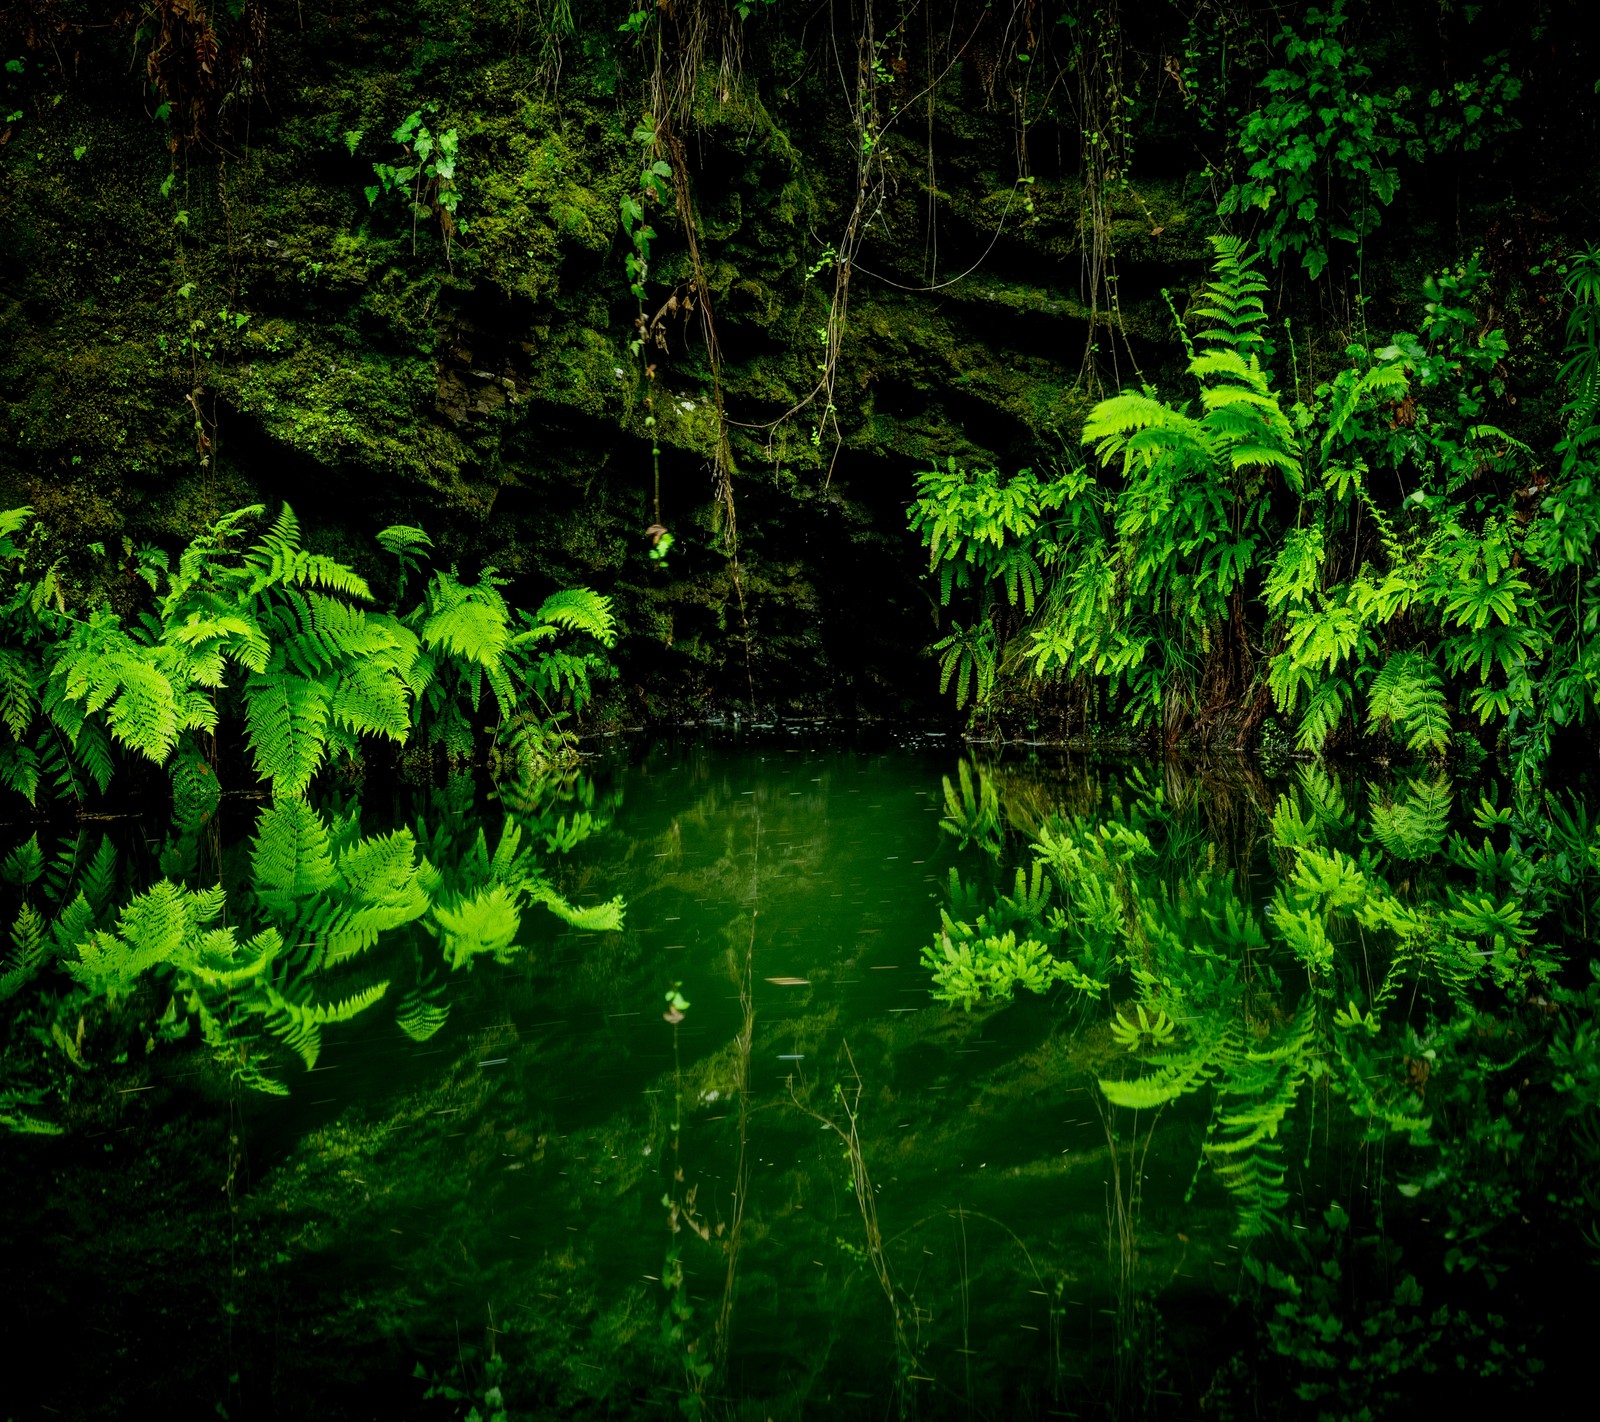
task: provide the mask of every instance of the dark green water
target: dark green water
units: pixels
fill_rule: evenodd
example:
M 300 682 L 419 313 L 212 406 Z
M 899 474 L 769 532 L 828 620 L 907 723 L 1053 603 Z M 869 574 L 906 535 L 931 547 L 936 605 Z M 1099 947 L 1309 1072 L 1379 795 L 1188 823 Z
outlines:
M 624 932 L 582 933 L 533 908 L 509 966 L 487 961 L 449 981 L 447 1026 L 418 1044 L 379 1009 L 329 1033 L 315 1070 L 292 1072 L 286 1100 L 226 1088 L 194 1054 L 161 1048 L 138 1087 L 118 1087 L 66 1138 L 8 1144 L 7 1347 L 45 1358 L 68 1338 L 77 1363 L 29 1375 L 6 1415 L 129 1416 L 146 1407 L 193 1416 L 458 1416 L 499 1396 L 512 1415 L 800 1417 L 1194 1415 L 1234 1345 L 1243 1260 L 1233 1204 L 1213 1181 L 1187 1201 L 1208 1109 L 1192 1097 L 1151 1119 L 1109 1107 L 1095 1080 L 1129 1069 L 1106 1004 L 1028 994 L 969 1013 L 934 1001 L 919 955 L 935 936 L 950 868 L 977 885 L 1000 883 L 992 859 L 939 827 L 958 753 L 937 741 L 867 749 L 799 736 L 667 744 L 593 766 L 596 809 L 610 824 L 558 862 L 554 877 L 573 904 L 626 897 Z M 1111 816 L 1134 792 L 1189 802 L 1188 829 L 1168 846 L 1176 864 L 1232 859 L 1242 903 L 1269 868 L 1259 781 L 1188 782 L 1154 791 L 1122 770 L 1020 756 L 990 767 L 1008 843 L 1052 812 Z M 1315 1168 L 1350 1199 L 1367 1189 L 1371 1161 L 1322 1153 Z M 486 801 L 471 813 L 498 824 L 503 807 Z M 689 1004 L 672 1023 L 669 993 Z

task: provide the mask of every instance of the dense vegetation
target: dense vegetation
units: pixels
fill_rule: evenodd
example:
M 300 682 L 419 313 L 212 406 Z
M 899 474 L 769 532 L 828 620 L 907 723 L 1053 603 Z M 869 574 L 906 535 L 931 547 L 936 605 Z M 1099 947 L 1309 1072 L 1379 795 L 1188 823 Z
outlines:
M 230 1114 L 318 1068 L 326 1031 L 391 1016 L 410 1043 L 444 1034 L 458 970 L 519 959 L 530 905 L 614 944 L 625 920 L 615 885 L 565 882 L 557 861 L 606 827 L 606 806 L 579 767 L 579 723 L 825 712 L 939 718 L 972 736 L 1259 760 L 1253 810 L 1224 832 L 1151 782 L 1108 805 L 1032 799 L 999 765 L 964 760 L 944 785 L 945 830 L 985 865 L 951 870 L 923 965 L 953 1033 L 1038 995 L 1094 1051 L 1119 1253 L 1108 1413 L 1167 1413 L 1158 1289 L 1139 1268 L 1141 1169 L 1162 1112 L 1204 1105 L 1190 1197 L 1214 1176 L 1243 1254 L 1205 1407 L 1359 1418 L 1419 1397 L 1434 1374 L 1515 1393 L 1548 1366 L 1540 1290 L 1599 1247 L 1600 971 L 1592 927 L 1600 913 L 1600 234 L 1594 223 L 1600 58 L 1577 3 L 1260 4 L 1260 0 L 856 1 L 677 0 L 631 10 L 568 0 L 272 5 L 263 0 L 153 0 L 113 14 L 87 0 L 0 1 L 0 509 L 0 923 L 0 1128 L 68 1139 L 109 1118 L 140 1061 L 192 1058 Z M 677 1032 L 700 989 L 659 971 L 674 1048 L 664 1298 L 625 1366 L 660 1379 L 690 1414 L 722 1405 L 744 1205 L 725 1236 L 702 1220 L 678 1160 L 686 1106 Z M 930 1378 L 877 1220 L 854 1056 L 832 1091 L 789 1101 L 841 1144 L 865 1240 L 851 1256 L 889 1304 L 901 1406 Z M 744 1184 L 755 916 L 727 955 L 745 1017 L 733 1044 Z M 429 1403 L 499 1409 L 506 1365 L 493 1349 L 474 1379 L 427 1377 Z M 716 1324 L 690 1298 L 693 1268 L 727 1274 Z M 641 1400 L 566 1391 L 561 1409 L 623 1411 Z
M 1163 291 L 1186 310 L 1222 230 L 1251 240 L 1271 285 L 1260 353 L 1286 412 L 1415 331 L 1391 445 L 1430 429 L 1456 451 L 1371 449 L 1390 415 L 1378 400 L 1332 457 L 1372 465 L 1364 493 L 1389 517 L 1417 487 L 1393 459 L 1432 465 L 1443 485 L 1487 461 L 1494 506 L 1536 509 L 1563 426 L 1561 360 L 1596 122 L 1592 44 L 1572 4 L 1366 7 L 1082 0 L 1053 5 L 798 6 L 690 1 L 658 11 L 515 1 L 361 8 L 161 1 L 106 17 L 79 0 L 0 7 L 7 205 L 0 503 L 34 506 L 73 566 L 86 542 L 181 545 L 231 506 L 293 504 L 317 549 L 356 561 L 386 523 L 428 527 L 447 559 L 546 586 L 594 585 L 616 600 L 626 713 L 674 714 L 736 703 L 883 712 L 932 702 L 920 650 L 938 638 L 903 529 L 911 470 L 1070 467 L 1095 400 L 1146 380 L 1181 399 L 1184 355 Z M 1064 731 L 1109 730 L 1118 711 L 1022 679 L 1000 701 Z M 1203 699 L 1164 718 L 1254 703 L 1250 668 L 1212 666 Z M 1378 567 L 1377 525 L 1364 517 L 1347 550 Z M 1284 474 L 1262 470 L 1261 491 L 1282 523 Z M 1460 373 L 1429 367 L 1466 345 L 1478 361 Z M 1534 452 L 1470 433 L 1489 424 Z M 1442 272 L 1438 321 L 1422 309 Z

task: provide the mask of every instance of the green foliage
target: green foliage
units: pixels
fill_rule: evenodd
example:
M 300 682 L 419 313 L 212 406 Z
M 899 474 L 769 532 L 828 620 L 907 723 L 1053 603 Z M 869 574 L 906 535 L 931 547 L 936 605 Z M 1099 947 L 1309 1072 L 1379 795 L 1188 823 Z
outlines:
M 999 585 L 1008 604 L 1031 613 L 1042 584 L 1042 571 L 1032 539 L 1043 514 L 1058 509 L 1065 493 L 1055 486 L 1043 484 L 1026 468 L 1002 484 L 997 470 L 962 471 L 951 458 L 943 468 L 917 474 L 918 497 L 909 510 L 909 523 L 929 551 L 929 576 L 938 576 L 941 604 L 949 605 L 953 591 Z
M 995 781 L 970 762 L 963 760 L 958 765 L 957 783 L 944 776 L 945 817 L 940 822 L 941 829 L 957 838 L 960 848 L 974 842 L 993 858 L 998 858 L 1002 850 L 1003 832 Z
M 366 581 L 340 561 L 304 548 L 298 521 L 286 506 L 257 542 L 244 543 L 243 528 L 262 511 L 252 508 L 228 514 L 190 544 L 170 571 L 162 559 L 143 562 L 155 605 L 131 620 L 95 605 L 80 616 L 69 611 L 51 569 L 33 566 L 27 510 L 13 510 L 0 521 L 0 628 L 0 777 L 33 801 L 43 789 L 82 799 L 90 787 L 106 790 L 121 751 L 169 770 L 180 821 L 193 833 L 214 808 L 220 788 L 192 733 L 217 733 L 242 711 L 245 741 L 257 774 L 277 798 L 302 795 L 331 758 L 356 758 L 369 737 L 405 745 L 417 729 L 458 759 L 471 755 L 487 689 L 502 725 L 538 709 L 540 725 L 585 703 L 616 635 L 608 600 L 583 588 L 556 592 L 534 614 L 508 607 L 493 568 L 467 583 L 453 570 L 434 570 L 414 607 L 379 610 Z M 382 531 L 377 540 L 398 562 L 400 592 L 418 571 L 429 540 L 419 530 L 400 526 Z
M 1043 520 L 1067 498 L 1066 486 L 1042 482 L 1027 468 L 1002 483 L 996 469 L 964 471 L 950 458 L 944 468 L 918 473 L 918 497 L 909 510 L 908 521 L 929 551 L 929 575 L 938 578 L 941 605 L 948 606 L 957 591 L 977 594 L 977 617 L 969 627 L 958 623 L 932 648 L 941 658 L 941 693 L 954 685 L 958 708 L 971 704 L 976 712 L 986 709 L 995 691 L 1003 623 L 1014 610 L 1030 616 L 1043 586 L 1053 547 Z
M 1388 724 L 1412 751 L 1426 750 L 1441 754 L 1450 743 L 1448 712 L 1439 675 L 1432 662 L 1415 650 L 1393 653 L 1368 688 L 1366 713 L 1369 729 L 1378 729 Z
M 631 137 L 641 153 L 637 191 L 620 197 L 618 207 L 621 225 L 632 249 L 623 258 L 630 291 L 640 304 L 640 314 L 631 348 L 635 356 L 643 351 L 646 338 L 643 304 L 646 298 L 645 284 L 649 277 L 651 245 L 657 234 L 648 219 L 648 210 L 666 203 L 672 179 L 672 167 L 659 155 L 662 145 L 655 119 L 647 115 L 635 128 Z M 649 19 L 649 11 L 639 11 L 630 20 L 639 19 L 640 27 Z
M 287 1089 L 272 1057 L 285 1051 L 314 1066 L 325 1027 L 350 1020 L 383 998 L 390 983 L 365 962 L 383 938 L 438 942 L 437 968 L 450 971 L 486 954 L 505 962 L 520 946 L 521 909 L 535 901 L 587 932 L 620 928 L 622 903 L 571 906 L 518 844 L 525 832 L 556 854 L 577 845 L 601 821 L 570 777 L 547 794 L 525 777 L 571 759 L 559 717 L 584 703 L 616 634 L 608 600 L 580 588 L 553 593 L 534 614 L 509 607 L 492 568 L 474 582 L 434 569 L 413 606 L 379 611 L 367 582 L 343 563 L 305 548 L 289 508 L 253 543 L 244 533 L 260 509 L 229 513 L 188 546 L 173 566 L 152 555 L 138 561 L 154 603 L 130 619 L 99 605 L 71 611 L 51 565 L 41 567 L 27 509 L 1 515 L 0 763 L 12 788 L 32 798 L 47 790 L 84 800 L 132 756 L 163 767 L 172 782 L 172 834 L 159 856 L 165 878 L 130 897 L 112 918 L 113 858 L 105 845 L 84 863 L 64 849 L 53 863 L 34 839 L 10 850 L 0 873 L 19 896 L 9 958 L 0 963 L 0 998 L 14 998 L 31 983 L 43 990 L 51 1038 L 78 1070 L 87 1005 L 108 1013 L 154 990 L 168 1001 L 149 1043 L 197 1033 L 240 1084 L 275 1093 Z M 362 838 L 355 814 L 326 815 L 306 795 L 331 758 L 358 756 L 369 737 L 404 745 L 417 731 L 456 759 L 472 755 L 481 716 L 492 705 L 503 726 L 537 727 L 544 753 L 537 766 L 501 757 L 506 802 L 523 807 L 505 823 L 498 851 L 405 829 Z M 254 768 L 273 796 L 259 816 L 250 848 L 250 892 L 240 895 L 206 882 L 218 855 L 204 834 L 221 801 L 214 739 L 239 725 Z M 402 1028 L 419 1039 L 440 1030 L 448 1014 L 437 972 L 414 953 L 413 984 L 399 1008 Z M 399 563 L 398 589 L 421 572 L 427 535 L 405 526 L 384 530 L 378 541 Z M 33 1129 L 48 1088 L 19 1088 L 0 1103 L 14 1129 Z M 76 985 L 52 1000 L 47 984 L 54 965 Z M 77 1035 L 61 1024 L 77 1009 Z
M 455 237 L 468 231 L 466 222 L 456 217 L 462 193 L 458 182 L 459 144 L 457 130 L 453 127 L 436 135 L 423 118 L 421 109 L 408 115 L 391 135 L 391 142 L 399 146 L 404 154 L 396 164 L 378 160 L 371 165 L 379 184 L 364 189 L 369 207 L 375 204 L 379 195 L 397 194 L 403 199 L 412 218 L 412 251 L 416 251 L 416 220 L 435 217 L 439 222 L 447 260 Z M 354 153 L 364 135 L 355 129 L 345 135 L 347 148 Z
M 1264 212 L 1266 216 L 1261 248 L 1274 265 L 1293 253 L 1313 279 L 1327 266 L 1333 241 L 1359 245 L 1381 222 L 1381 209 L 1391 204 L 1400 183 L 1394 160 L 1404 151 L 1420 158 L 1422 150 L 1415 123 L 1408 113 L 1409 89 L 1374 94 L 1366 86 L 1373 73 L 1345 40 L 1345 0 L 1333 0 L 1326 11 L 1313 8 L 1306 13 L 1304 34 L 1285 26 L 1278 39 L 1283 64 L 1270 70 L 1260 84 L 1269 97 L 1243 120 L 1235 141 L 1247 167 L 1245 177 L 1224 192 L 1218 211 L 1223 215 Z
M 1245 1259 L 1245 1270 L 1259 1290 L 1264 1332 L 1271 1350 L 1287 1368 L 1294 1397 L 1319 1406 L 1325 1416 L 1355 1417 L 1400 1401 L 1401 1385 L 1437 1371 L 1448 1355 L 1447 1337 L 1457 1348 L 1474 1335 L 1465 1315 L 1452 1316 L 1450 1308 L 1424 1307 L 1424 1290 L 1413 1273 L 1400 1270 L 1400 1248 L 1380 1234 L 1356 1235 L 1346 1211 L 1335 1203 L 1296 1241 L 1289 1270 L 1252 1256 Z M 1377 1298 L 1355 1295 L 1356 1282 L 1371 1277 L 1385 1280 Z
M 936 999 L 965 1008 L 1009 1001 L 1020 987 L 1043 995 L 1064 981 L 1080 1003 L 1112 997 L 1105 1021 L 1110 1042 L 1145 1063 L 1142 1072 L 1104 1072 L 1099 1087 L 1110 1106 L 1152 1113 L 1194 1094 L 1211 1100 L 1193 1191 L 1207 1170 L 1228 1193 L 1241 1235 L 1276 1239 L 1296 1210 L 1291 1165 L 1310 1110 L 1338 1101 L 1333 1128 L 1371 1143 L 1397 1136 L 1419 1161 L 1437 1156 L 1455 1129 L 1417 1091 L 1427 1032 L 1449 1022 L 1452 1041 L 1470 1042 L 1487 1019 L 1485 1005 L 1551 1001 L 1560 965 L 1600 919 L 1600 827 L 1570 804 L 1551 803 L 1526 818 L 1483 797 L 1470 817 L 1486 838 L 1472 846 L 1458 832 L 1444 854 L 1457 799 L 1448 777 L 1414 775 L 1386 791 L 1367 786 L 1364 814 L 1324 767 L 1310 763 L 1271 814 L 1278 872 L 1263 912 L 1251 901 L 1249 882 L 1220 867 L 1217 846 L 1197 841 L 1157 787 L 1090 818 L 1031 808 L 1031 845 L 1012 877 L 978 893 L 954 871 L 937 936 L 922 956 Z M 1600 1032 L 1591 1032 L 1587 997 L 1572 1022 L 1551 1033 L 1544 1075 L 1575 1104 L 1600 1088 Z M 954 811 L 984 803 L 982 791 L 951 786 L 946 834 L 983 845 Z M 993 787 L 985 819 L 998 827 L 1023 820 L 1022 806 L 1005 803 L 1004 780 L 989 772 L 978 782 Z
M 1406 861 L 1430 858 L 1439 853 L 1444 845 L 1454 798 L 1453 787 L 1443 777 L 1428 782 L 1418 777 L 1407 781 L 1403 793 L 1386 803 L 1376 803 L 1371 806 L 1370 815 L 1373 836 L 1391 858 Z
M 482 826 L 449 809 L 412 829 L 362 836 L 356 812 L 326 814 L 301 797 L 280 798 L 261 809 L 249 847 L 247 883 L 228 892 L 219 884 L 195 889 L 169 876 L 118 903 L 120 861 L 108 841 L 68 840 L 50 855 L 33 836 L 0 859 L 0 880 L 16 903 L 9 957 L 0 956 L 0 1002 L 34 985 L 53 1040 L 80 1072 L 89 1068 L 82 1023 L 131 1011 L 135 1002 L 166 1002 L 145 1047 L 196 1035 L 234 1079 L 251 1090 L 284 1093 L 283 1058 L 316 1066 L 325 1028 L 354 1019 L 384 999 L 409 958 L 411 983 L 396 1007 L 397 1024 L 417 1042 L 436 1035 L 449 1021 L 448 975 L 484 956 L 506 963 L 527 947 L 522 914 L 530 903 L 544 903 L 560 921 L 587 932 L 617 932 L 625 921 L 621 899 L 575 907 L 553 885 L 541 856 L 570 850 L 598 825 L 592 785 L 576 778 L 523 792 L 547 803 L 544 812 L 507 815 L 493 849 Z M 48 1129 L 47 1086 L 23 1081 L 0 1098 L 0 1114 L 11 1129 Z
M 1102 466 L 1120 478 L 1116 491 L 1081 474 L 1064 481 L 1071 531 L 1050 559 L 1063 570 L 1044 602 L 1044 614 L 1028 633 L 1034 673 L 1105 677 L 1111 696 L 1120 694 L 1135 724 L 1166 726 L 1197 703 L 1208 664 L 1228 658 L 1230 641 L 1242 635 L 1243 590 L 1266 549 L 1273 482 L 1301 488 L 1303 455 L 1298 434 L 1272 391 L 1262 364 L 1265 285 L 1247 263 L 1240 243 L 1216 238 L 1213 277 L 1192 314 L 1205 324 L 1189 366 L 1200 395 L 1200 414 L 1163 403 L 1150 391 L 1124 392 L 1095 406 L 1082 433 Z
M 922 954 L 922 963 L 932 974 L 935 997 L 968 1010 L 982 1001 L 1008 1001 L 1019 987 L 1044 995 L 1058 982 L 1090 999 L 1106 992 L 1106 978 L 1122 960 L 1129 909 L 1123 894 L 1127 866 L 1150 853 L 1149 842 L 1136 830 L 1117 825 L 1092 828 L 1082 820 L 1053 817 L 1037 828 L 1030 865 L 1016 870 L 1009 891 L 983 895 L 967 889 L 952 870 L 939 936 Z M 958 787 L 945 778 L 947 814 L 940 827 L 963 845 L 974 843 L 998 860 L 1003 850 L 1003 826 L 994 776 L 975 773 L 962 761 Z
M 1427 280 L 1425 322 L 1375 354 L 1352 345 L 1347 366 L 1290 407 L 1266 370 L 1264 284 L 1241 242 L 1217 238 L 1212 279 L 1191 306 L 1197 407 L 1171 405 L 1146 387 L 1101 400 L 1083 426 L 1099 471 L 1071 470 L 1051 481 L 948 470 L 922 474 L 912 515 L 947 603 L 962 595 L 978 614 L 939 641 L 942 688 L 955 687 L 958 703 L 991 712 L 1005 678 L 1026 665 L 1038 679 L 1071 678 L 1094 690 L 1107 715 L 1172 740 L 1185 727 L 1248 705 L 1264 686 L 1302 753 L 1319 754 L 1340 739 L 1392 739 L 1413 756 L 1443 759 L 1475 732 L 1511 735 L 1522 779 L 1537 777 L 1556 727 L 1587 722 L 1600 684 L 1592 625 L 1600 613 L 1600 583 L 1579 569 L 1600 534 L 1600 481 L 1591 472 L 1597 440 L 1577 430 L 1593 402 L 1569 401 L 1562 482 L 1535 518 L 1519 503 L 1532 488 L 1532 449 L 1486 419 L 1504 393 L 1505 333 L 1483 319 L 1487 275 L 1476 256 Z M 1571 285 L 1577 304 L 1569 330 L 1571 390 L 1585 391 L 1597 326 L 1585 315 L 1600 285 L 1579 261 Z M 1371 492 L 1378 470 L 1405 495 L 1387 508 Z

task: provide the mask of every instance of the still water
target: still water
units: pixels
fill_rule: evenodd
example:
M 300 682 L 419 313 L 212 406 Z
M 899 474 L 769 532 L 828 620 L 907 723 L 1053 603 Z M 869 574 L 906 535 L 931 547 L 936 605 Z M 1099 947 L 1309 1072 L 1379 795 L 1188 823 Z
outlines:
M 1153 1120 L 1110 1107 L 1096 1080 L 1128 1071 L 1127 1046 L 1112 1039 L 1110 1002 L 1055 991 L 967 1010 L 934 1000 L 921 954 L 937 940 L 954 868 L 969 893 L 996 892 L 1018 862 L 941 827 L 961 754 L 942 740 L 863 746 L 807 734 L 660 743 L 591 763 L 584 803 L 596 829 L 548 871 L 573 906 L 626 899 L 622 932 L 584 932 L 533 906 L 505 963 L 484 959 L 439 990 L 445 1026 L 417 1042 L 383 1005 L 327 1032 L 314 1070 L 289 1070 L 286 1099 L 227 1087 L 191 1049 L 158 1047 L 143 1078 L 63 1138 L 8 1146 L 5 1332 L 17 1356 L 54 1357 L 65 1339 L 79 1363 L 31 1371 L 6 1415 L 130 1416 L 147 1407 L 192 1416 L 491 1416 L 1042 1417 L 1149 1411 L 1192 1415 L 1224 1359 L 1229 1295 L 1242 1281 L 1236 1210 L 1213 1179 L 1192 1190 L 1208 1110 L 1184 1099 Z M 1130 794 L 1161 795 L 1136 770 L 1022 754 L 992 764 L 998 840 L 1017 840 L 1051 814 L 1110 815 Z M 1247 904 L 1264 859 L 1260 783 L 1167 787 L 1204 821 L 1175 856 L 1213 862 Z M 498 825 L 508 803 L 455 793 L 453 813 Z

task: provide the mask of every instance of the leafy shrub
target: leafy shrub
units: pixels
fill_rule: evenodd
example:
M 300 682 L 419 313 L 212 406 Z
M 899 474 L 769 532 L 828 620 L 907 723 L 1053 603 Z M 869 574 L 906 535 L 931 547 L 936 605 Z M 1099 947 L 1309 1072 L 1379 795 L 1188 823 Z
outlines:
M 1260 236 L 1261 248 L 1274 265 L 1292 253 L 1314 279 L 1328 266 L 1331 242 L 1359 245 L 1381 222 L 1381 209 L 1391 204 L 1400 183 L 1394 160 L 1404 151 L 1419 158 L 1423 150 L 1407 108 L 1411 93 L 1403 87 L 1388 93 L 1371 93 L 1365 86 L 1372 73 L 1345 38 L 1345 0 L 1333 0 L 1327 10 L 1309 9 L 1303 34 L 1287 26 L 1278 37 L 1284 63 L 1261 80 L 1268 99 L 1245 117 L 1237 136 L 1238 149 L 1247 165 L 1245 177 L 1225 191 L 1218 210 L 1223 216 L 1261 211 L 1266 217 Z

